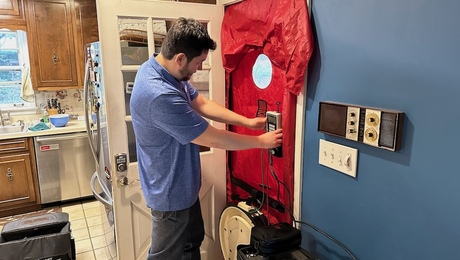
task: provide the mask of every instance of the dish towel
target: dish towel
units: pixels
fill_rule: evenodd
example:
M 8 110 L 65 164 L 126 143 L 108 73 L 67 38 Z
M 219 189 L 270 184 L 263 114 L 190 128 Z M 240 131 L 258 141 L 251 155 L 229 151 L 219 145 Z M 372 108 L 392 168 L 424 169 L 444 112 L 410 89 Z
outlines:
M 34 102 L 35 98 L 34 92 L 31 80 L 30 67 L 29 62 L 25 62 L 22 66 L 23 66 L 22 71 L 22 77 L 21 84 L 22 82 L 20 97 L 22 99 L 26 102 Z M 29 55 L 27 45 L 27 37 L 26 32 L 21 30 L 17 30 L 17 37 L 19 45 L 20 50 L 21 50 L 19 54 L 22 56 L 23 61 L 29 61 Z
M 31 131 L 38 131 L 50 129 L 50 127 L 48 127 L 45 123 L 41 122 L 39 123 L 34 126 L 27 128 Z
M 30 69 L 28 66 L 24 66 L 23 71 L 22 78 L 22 82 L 21 93 L 20 98 L 27 102 L 33 102 L 35 97 L 34 95 L 34 91 L 32 85 L 30 74 Z

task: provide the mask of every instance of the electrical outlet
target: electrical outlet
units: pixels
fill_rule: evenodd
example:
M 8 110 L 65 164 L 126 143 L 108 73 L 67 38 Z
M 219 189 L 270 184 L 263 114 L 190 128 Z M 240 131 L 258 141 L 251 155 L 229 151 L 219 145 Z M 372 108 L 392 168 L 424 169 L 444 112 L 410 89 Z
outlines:
M 320 138 L 319 147 L 319 164 L 320 164 L 353 177 L 356 177 L 357 167 L 358 150 L 357 149 L 341 145 L 321 139 Z
M 378 147 L 378 143 L 380 136 L 381 111 L 369 109 L 366 109 L 365 118 L 364 133 L 364 137 L 363 142 L 370 145 Z

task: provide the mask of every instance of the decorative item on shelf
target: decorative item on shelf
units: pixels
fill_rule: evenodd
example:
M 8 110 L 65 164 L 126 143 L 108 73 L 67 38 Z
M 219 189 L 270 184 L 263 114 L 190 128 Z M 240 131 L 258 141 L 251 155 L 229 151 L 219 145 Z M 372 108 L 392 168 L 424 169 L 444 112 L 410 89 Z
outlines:
M 81 101 L 81 94 L 80 90 L 76 90 L 76 91 L 73 95 L 73 97 L 77 99 L 77 101 Z
M 58 90 L 60 91 L 56 91 L 56 96 L 60 98 L 60 99 L 64 99 L 67 95 L 67 91 L 65 90 Z

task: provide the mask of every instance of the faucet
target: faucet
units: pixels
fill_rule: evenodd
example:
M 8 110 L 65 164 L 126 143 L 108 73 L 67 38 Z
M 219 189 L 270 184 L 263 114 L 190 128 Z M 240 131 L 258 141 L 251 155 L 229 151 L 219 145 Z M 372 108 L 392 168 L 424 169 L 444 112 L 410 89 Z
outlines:
M 7 116 L 8 117 L 4 118 L 1 110 L 0 108 L 0 116 L 1 126 L 5 126 L 5 122 L 8 122 L 6 121 L 10 122 L 10 111 L 7 111 Z

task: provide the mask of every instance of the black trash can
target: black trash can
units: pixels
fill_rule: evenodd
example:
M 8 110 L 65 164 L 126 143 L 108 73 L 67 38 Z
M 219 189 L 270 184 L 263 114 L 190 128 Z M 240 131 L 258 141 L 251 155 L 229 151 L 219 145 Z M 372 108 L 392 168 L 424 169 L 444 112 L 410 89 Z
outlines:
M 35 260 L 72 260 L 76 259 L 75 244 L 74 238 L 72 237 L 70 224 L 67 213 L 50 213 L 42 215 L 22 219 L 8 223 L 4 226 L 0 234 L 0 260 L 34 259 Z

